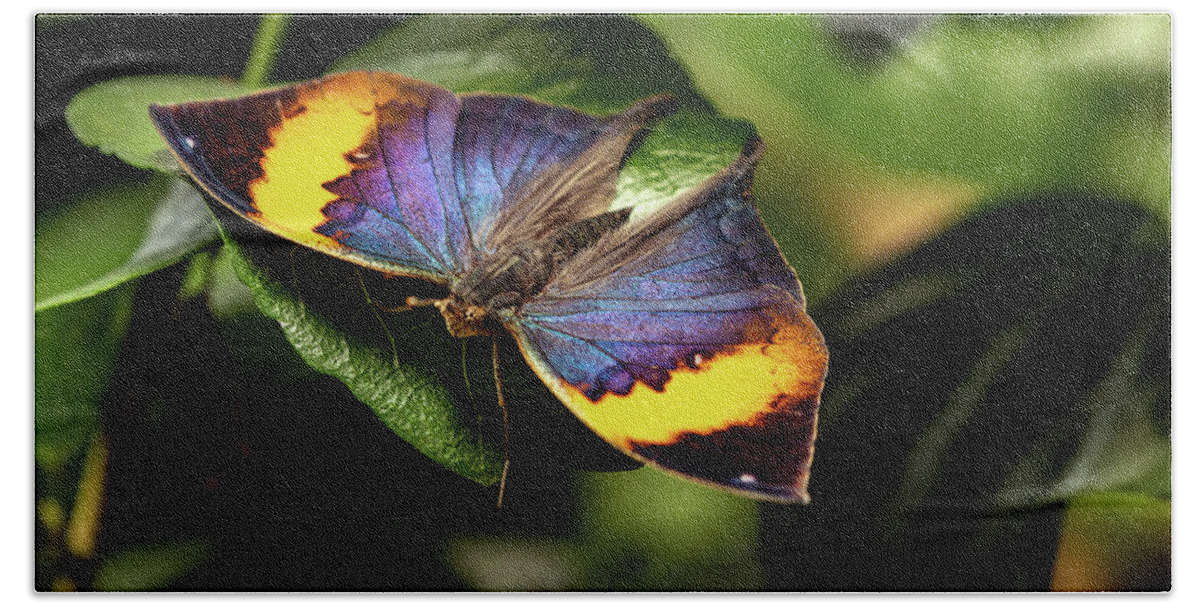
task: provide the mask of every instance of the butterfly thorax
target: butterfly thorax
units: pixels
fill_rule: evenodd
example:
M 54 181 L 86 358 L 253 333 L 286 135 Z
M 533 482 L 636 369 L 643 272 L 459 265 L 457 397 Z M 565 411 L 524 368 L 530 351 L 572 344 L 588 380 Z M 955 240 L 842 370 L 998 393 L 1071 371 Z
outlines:
M 537 295 L 564 264 L 582 251 L 593 245 L 604 235 L 622 225 L 628 218 L 630 209 L 621 209 L 570 223 L 552 232 L 548 236 L 507 247 L 483 260 L 474 270 L 452 283 L 450 296 L 434 303 L 442 314 L 452 335 L 461 337 L 491 335 L 505 319 L 512 318 L 522 304 Z

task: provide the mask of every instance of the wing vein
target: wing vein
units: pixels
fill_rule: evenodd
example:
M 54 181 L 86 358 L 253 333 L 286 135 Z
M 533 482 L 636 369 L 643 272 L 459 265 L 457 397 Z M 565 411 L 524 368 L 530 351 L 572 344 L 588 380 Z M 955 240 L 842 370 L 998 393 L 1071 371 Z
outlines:
M 425 148 L 429 156 L 430 174 L 434 182 L 434 191 L 437 193 L 443 214 L 443 222 L 446 250 L 453 259 L 457 254 L 451 240 L 451 233 L 447 203 L 447 195 L 442 188 L 442 182 L 438 177 L 437 167 L 433 157 L 431 146 L 429 126 L 429 118 L 432 104 L 428 104 L 425 108 L 422 130 L 425 141 Z M 470 241 L 470 227 L 466 219 L 466 215 L 463 211 L 461 197 L 455 195 L 460 212 L 463 212 L 463 222 L 466 232 L 465 236 L 469 244 Z M 462 260 L 462 264 L 465 268 L 470 265 L 471 260 Z M 457 120 L 455 130 L 457 131 Z
M 563 331 L 539 325 L 540 329 L 549 333 L 555 333 L 584 343 L 595 350 L 623 367 L 628 366 L 629 362 L 598 345 L 590 339 L 579 336 Z M 642 365 L 646 368 L 662 369 L 661 366 L 653 365 Z M 624 342 L 622 341 L 611 341 L 614 342 Z M 672 342 L 666 344 L 676 344 Z
M 623 359 L 618 359 L 594 344 L 593 340 L 596 338 L 587 338 L 564 330 L 552 328 L 533 321 L 526 321 L 531 325 L 535 325 L 538 329 L 549 332 L 556 333 L 584 342 L 609 356 L 615 360 L 613 361 L 623 362 Z M 685 345 L 697 344 L 695 343 L 683 343 L 673 340 L 603 340 L 607 342 L 637 344 Z M 712 345 L 724 346 L 728 345 L 726 341 L 720 340 L 715 340 L 712 342 L 707 342 L 697 343 L 707 346 L 714 346 Z
M 374 103 L 376 110 L 376 127 L 374 134 L 375 146 L 380 156 L 380 160 L 384 168 L 384 173 L 388 183 L 388 187 L 393 199 L 393 203 L 398 214 L 403 218 L 403 213 L 401 208 L 394 178 L 391 168 L 390 159 L 382 139 L 378 115 L 378 104 Z M 403 221 L 390 222 L 399 227 L 410 236 L 414 243 L 422 249 L 430 260 L 444 272 L 446 271 L 445 265 L 432 251 Z M 353 180 L 356 188 L 359 192 L 359 197 L 362 202 L 366 200 L 357 181 Z

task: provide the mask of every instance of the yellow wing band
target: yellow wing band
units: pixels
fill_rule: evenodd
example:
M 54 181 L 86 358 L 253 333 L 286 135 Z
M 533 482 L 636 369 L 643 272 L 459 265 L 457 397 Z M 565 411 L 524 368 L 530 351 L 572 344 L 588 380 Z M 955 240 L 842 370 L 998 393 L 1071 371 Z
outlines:
M 296 106 L 291 108 L 280 107 L 281 122 L 270 130 L 271 145 L 264 149 L 261 162 L 262 176 L 249 184 L 249 191 L 260 220 L 273 225 L 284 234 L 305 244 L 322 249 L 343 250 L 342 244 L 314 230 L 327 220 L 322 210 L 337 197 L 323 185 L 351 173 L 355 166 L 351 155 L 369 144 L 375 137 L 379 107 L 392 100 L 423 107 L 425 101 L 415 90 L 421 83 L 396 75 L 365 72 L 350 72 L 296 87 Z
M 802 314 L 779 325 L 769 344 L 740 344 L 731 351 L 700 361 L 697 368 L 682 367 L 672 371 L 661 392 L 640 382 L 627 395 L 607 394 L 594 403 L 578 389 L 554 375 L 538 358 L 530 356 L 529 344 L 521 345 L 527 361 L 549 387 L 581 419 L 601 437 L 628 452 L 632 452 L 633 443 L 671 444 L 683 433 L 703 434 L 737 425 L 752 425 L 757 417 L 788 397 L 819 395 L 825 376 L 826 349 L 818 331 L 807 315 Z

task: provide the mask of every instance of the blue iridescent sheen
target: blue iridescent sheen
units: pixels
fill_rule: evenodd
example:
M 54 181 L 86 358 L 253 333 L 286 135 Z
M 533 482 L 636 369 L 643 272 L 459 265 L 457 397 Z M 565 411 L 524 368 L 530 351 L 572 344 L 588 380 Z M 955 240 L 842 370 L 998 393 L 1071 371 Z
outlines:
M 548 285 L 543 293 L 523 306 L 520 315 L 522 331 L 539 347 L 548 367 L 594 400 L 606 392 L 627 394 L 636 379 L 659 388 L 671 370 L 690 365 L 696 355 L 706 358 L 728 347 L 763 339 L 753 334 L 770 326 L 773 312 L 803 304 L 803 297 L 796 276 L 783 260 L 737 179 L 709 191 L 706 200 L 656 236 L 657 247 L 639 251 L 636 258 L 604 269 L 607 273 L 572 282 L 571 268 L 564 269 L 563 278 Z
M 752 137 L 734 162 L 693 190 L 665 202 L 650 214 L 611 209 L 621 167 L 648 128 L 680 107 L 668 94 L 648 97 L 609 117 L 598 117 L 516 96 L 485 94 L 456 95 L 444 87 L 382 72 L 349 72 L 236 99 L 151 107 L 151 117 L 188 172 L 212 195 L 245 218 L 282 237 L 376 270 L 434 281 L 449 289 L 447 298 L 408 300 L 438 306 L 453 336 L 493 335 L 502 324 L 517 340 L 527 361 L 555 395 L 603 438 L 630 455 L 689 478 L 772 499 L 805 501 L 819 398 L 828 358 L 819 331 L 805 315 L 801 286 L 763 225 L 751 195 L 752 174 L 763 144 Z M 744 390 L 722 391 L 745 380 Z
M 339 236 L 342 243 L 354 249 L 389 259 L 405 253 L 423 254 L 424 260 L 406 259 L 413 264 L 449 277 L 468 264 L 473 255 L 458 198 L 458 190 L 451 177 L 450 153 L 453 145 L 454 122 L 460 107 L 458 98 L 446 90 L 431 90 L 425 107 L 393 101 L 379 108 L 375 140 L 360 150 L 357 166 L 350 174 L 325 185 L 327 189 L 340 197 L 325 210 L 330 220 L 316 230 L 328 236 Z M 338 213 L 343 209 L 365 208 L 371 211 L 359 213 Z
M 491 227 L 520 199 L 513 194 L 548 167 L 567 160 L 584 149 L 594 138 L 603 120 L 567 108 L 551 106 L 520 97 L 485 95 L 471 95 L 463 98 L 462 110 L 458 120 L 453 158 L 455 182 L 460 193 L 462 206 L 476 246 L 483 252 L 492 253 L 502 244 L 487 242 Z

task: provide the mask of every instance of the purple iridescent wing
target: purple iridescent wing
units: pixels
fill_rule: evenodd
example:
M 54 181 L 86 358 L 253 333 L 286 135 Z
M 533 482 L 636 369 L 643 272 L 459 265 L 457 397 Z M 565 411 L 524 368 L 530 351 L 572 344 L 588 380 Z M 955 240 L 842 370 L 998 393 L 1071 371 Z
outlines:
M 650 98 L 606 119 L 517 97 L 478 94 L 458 96 L 441 87 L 394 74 L 351 72 L 236 99 L 151 107 L 151 117 L 187 172 L 220 202 L 266 230 L 306 246 L 376 269 L 452 285 L 488 260 L 507 259 L 504 249 L 541 241 L 567 225 L 605 212 L 613 198 L 618 171 L 635 137 L 654 120 L 675 110 L 669 97 Z M 803 501 L 826 357 L 821 335 L 806 315 L 799 284 L 762 225 L 750 193 L 751 174 L 761 148 L 755 141 L 731 167 L 646 219 L 621 226 L 558 267 L 545 289 L 506 320 L 531 365 L 552 390 L 602 437 L 632 455 L 689 477 L 760 497 Z
M 800 285 L 764 227 L 751 197 L 750 182 L 762 145 L 754 139 L 730 167 L 641 222 L 632 223 L 605 237 L 562 267 L 541 295 L 526 303 L 509 324 L 531 366 L 576 415 L 610 443 L 637 458 L 694 479 L 761 498 L 804 501 L 815 432 L 817 406 L 826 371 L 827 356 L 821 334 L 806 314 Z
M 151 117 L 187 172 L 212 195 L 239 214 L 275 234 L 329 254 L 381 270 L 446 282 L 473 254 L 452 174 L 451 153 L 460 100 L 444 88 L 391 74 L 351 72 L 236 99 L 151 107 Z
M 537 237 L 549 228 L 605 210 L 625 148 L 646 122 L 672 109 L 668 100 L 650 100 L 612 117 L 602 118 L 517 97 L 488 95 L 458 96 L 439 86 L 383 72 L 350 72 L 236 99 L 151 107 L 151 117 L 186 171 L 212 195 L 243 217 L 284 238 L 375 269 L 447 283 L 471 270 L 495 245 Z
M 513 245 L 542 239 L 565 224 L 604 213 L 615 196 L 618 171 L 634 136 L 654 120 L 675 111 L 676 101 L 664 96 L 649 98 L 610 118 L 599 119 L 568 108 L 543 104 L 526 98 L 483 94 L 464 96 L 454 153 L 455 176 L 473 241 L 484 255 L 494 254 Z

